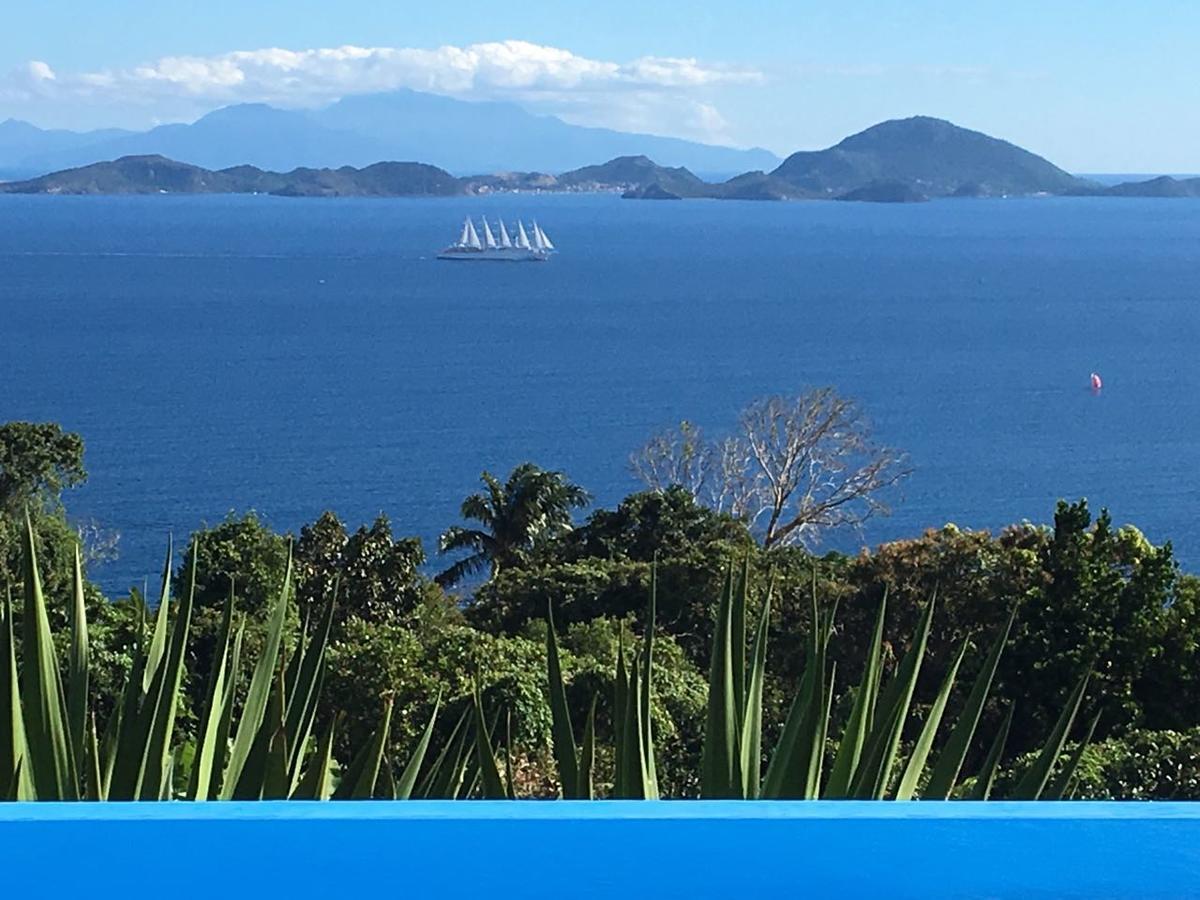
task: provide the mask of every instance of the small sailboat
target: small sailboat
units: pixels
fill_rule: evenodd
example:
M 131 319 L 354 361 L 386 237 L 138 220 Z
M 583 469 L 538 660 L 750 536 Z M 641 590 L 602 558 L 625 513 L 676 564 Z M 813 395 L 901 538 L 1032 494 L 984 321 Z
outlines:
M 1090 375 L 1090 384 L 1092 392 L 1099 392 L 1103 387 L 1103 382 L 1100 375 L 1093 371 Z
M 527 231 L 521 220 L 516 223 L 515 238 L 503 221 L 498 221 L 494 232 L 487 218 L 481 218 L 479 231 L 468 217 L 464 222 L 459 240 L 439 253 L 437 259 L 466 260 L 530 261 L 545 261 L 557 250 L 546 234 L 535 221 Z

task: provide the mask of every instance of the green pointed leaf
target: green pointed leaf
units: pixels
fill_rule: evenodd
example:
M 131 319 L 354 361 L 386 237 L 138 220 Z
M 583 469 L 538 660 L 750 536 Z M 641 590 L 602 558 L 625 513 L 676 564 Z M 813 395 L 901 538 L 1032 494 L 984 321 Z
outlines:
M 270 612 L 267 626 L 266 639 L 253 673 L 222 782 L 221 799 L 231 799 L 249 755 L 263 722 L 272 687 L 289 599 L 292 567 L 290 549 L 284 580 L 280 593 Z
M 1097 712 L 1090 721 L 1084 737 L 1077 745 L 1068 761 L 1054 778 L 1053 782 L 1043 792 L 1042 797 L 1049 800 L 1062 800 L 1067 799 L 1068 792 L 1076 774 L 1084 753 L 1091 742 L 1101 714 Z
M 461 783 L 466 747 L 470 730 L 471 705 L 466 705 L 463 710 L 449 738 L 442 747 L 425 777 L 420 782 L 416 791 L 418 796 L 428 799 L 451 799 Z
M 623 744 L 617 748 L 616 764 L 623 770 L 624 799 L 647 799 L 648 777 L 644 752 L 643 725 L 640 702 L 640 662 L 636 656 L 631 660 L 628 693 L 625 704 L 625 721 L 623 729 Z
M 860 799 L 882 799 L 888 789 L 898 753 L 899 746 L 924 657 L 936 599 L 931 598 L 923 613 L 911 646 L 902 661 L 894 678 L 877 707 L 878 717 L 867 744 L 852 793 Z
M 438 692 L 430 718 L 422 735 L 400 779 L 394 786 L 394 799 L 405 800 L 410 799 L 430 743 L 434 730 L 442 695 Z
M 87 719 L 85 747 L 86 780 L 86 792 L 85 799 L 92 801 L 102 801 L 107 799 L 106 788 L 101 765 L 99 744 L 96 729 L 95 715 L 89 715 Z
M 89 686 L 89 658 L 88 631 L 81 560 L 78 546 L 76 545 L 73 560 L 73 583 L 72 598 L 69 614 L 69 625 L 71 640 L 68 659 L 67 704 L 68 729 L 72 743 L 72 758 L 80 763 L 85 760 Z
M 328 800 L 333 794 L 332 762 L 333 758 L 332 750 L 335 731 L 336 718 L 331 718 L 318 741 L 317 748 L 308 760 L 303 777 L 291 794 L 291 799 L 319 801 Z
M 953 664 L 945 677 L 933 704 L 930 709 L 906 766 L 897 789 L 895 799 L 901 801 L 913 799 L 939 727 L 960 666 L 968 645 L 964 641 Z
M 1011 793 L 1010 800 L 1039 800 L 1056 764 L 1079 709 L 1091 674 L 1090 670 L 1080 680 L 1070 696 L 1041 752 L 1032 765 L 1028 768 Z
M 926 787 L 922 794 L 923 799 L 947 799 L 954 789 L 971 744 L 991 688 L 1001 655 L 1007 642 L 1016 614 L 1016 606 L 1014 606 L 1001 632 L 998 636 L 985 660 L 953 730 L 936 763 Z
M 746 697 L 746 707 L 741 728 L 739 766 L 742 782 L 742 796 L 753 800 L 759 796 L 761 783 L 761 768 L 762 700 L 765 671 L 771 600 L 768 592 L 759 621 L 751 657 L 751 671 Z
M 830 630 L 825 617 L 820 613 L 815 586 L 810 597 L 811 623 L 805 665 L 798 692 L 794 698 L 780 738 L 772 755 L 762 787 L 762 797 L 770 799 L 802 799 L 808 796 L 812 788 L 816 766 L 820 762 L 814 756 L 822 751 L 822 731 L 825 714 L 826 688 L 825 671 L 828 637 Z
M 879 608 L 861 682 L 857 691 L 851 713 L 844 730 L 826 788 L 824 796 L 831 799 L 839 799 L 849 796 L 852 783 L 856 774 L 867 735 L 870 731 L 881 668 L 882 642 L 886 613 L 886 591 Z
M 642 661 L 644 669 L 641 680 L 640 705 L 639 709 L 642 733 L 641 752 L 643 757 L 645 772 L 645 798 L 655 800 L 659 798 L 657 774 L 653 737 L 652 718 L 653 648 L 656 627 L 657 607 L 657 560 L 652 566 L 649 604 L 645 627 Z
M 308 744 L 320 697 L 320 687 L 323 680 L 325 657 L 330 637 L 337 594 L 336 588 L 334 594 L 330 599 L 306 649 L 295 656 L 302 661 L 289 682 L 288 704 L 285 733 L 290 752 L 288 770 L 293 783 L 299 778 L 300 760 Z
M 616 674 L 614 681 L 614 713 L 613 717 L 614 739 L 614 780 L 613 795 L 619 798 L 626 797 L 625 768 L 622 764 L 625 741 L 626 715 L 626 705 L 629 691 L 624 649 L 624 626 L 618 624 L 618 645 Z
M 561 668 L 551 603 L 547 605 L 547 667 L 552 725 L 553 753 L 557 764 L 562 796 L 567 799 L 575 799 L 581 796 L 578 784 L 578 749 L 575 741 Z
M 153 635 L 147 650 L 146 662 L 142 677 L 142 693 L 147 694 L 166 650 L 170 604 L 170 591 L 171 569 L 173 554 L 173 541 L 169 536 L 167 551 L 163 569 L 159 601 L 156 613 Z
M 393 704 L 392 697 L 387 697 L 384 702 L 383 711 L 380 723 L 369 742 L 363 746 L 349 767 L 342 773 L 342 777 L 333 795 L 333 799 L 349 799 L 364 800 L 371 799 L 374 795 L 390 730 Z
M 26 754 L 24 719 L 21 707 L 19 677 L 16 658 L 11 594 L 7 588 L 0 613 L 0 784 L 3 788 L 0 798 L 17 799 L 20 780 L 28 781 L 28 772 L 21 778 L 21 762 Z M 32 795 L 32 784 L 28 791 Z
M 234 596 L 232 586 L 224 608 L 222 620 L 213 654 L 212 670 L 208 681 L 201 719 L 196 734 L 196 746 L 187 795 L 190 800 L 203 801 L 208 799 L 215 769 L 214 765 L 217 755 L 216 741 L 222 717 L 225 694 L 226 671 L 232 634 Z
M 145 733 L 145 747 L 137 791 L 140 799 L 156 799 L 170 788 L 169 764 L 173 758 L 171 744 L 181 688 L 195 592 L 197 547 L 193 546 L 189 588 L 181 599 L 170 632 L 167 649 L 152 680 L 144 709 L 150 713 Z M 164 585 L 164 597 L 168 597 L 167 589 Z
M 994 783 L 1015 710 L 1015 704 L 1010 703 L 1006 714 L 1001 726 L 998 730 L 989 751 L 982 769 L 977 778 L 969 799 L 983 801 L 989 799 Z
M 595 798 L 594 781 L 595 746 L 595 714 L 597 702 L 597 697 L 593 696 L 585 729 L 579 764 L 579 778 L 581 793 L 580 799 L 591 800 Z
M 714 632 L 710 664 L 708 698 L 701 764 L 701 796 L 707 799 L 736 798 L 742 796 L 741 779 L 735 772 L 739 751 L 738 710 L 742 698 L 737 695 L 735 678 L 734 619 L 734 594 L 731 570 L 727 570 L 724 589 L 719 602 Z
M 63 690 L 37 563 L 32 524 L 27 514 L 24 536 L 24 584 L 25 600 L 22 629 L 21 706 L 23 710 L 27 760 L 34 790 L 39 800 L 75 800 L 78 794 L 63 702 Z
M 508 795 L 497 767 L 494 751 L 485 722 L 479 685 L 476 682 L 474 690 L 474 704 L 476 760 L 482 780 L 485 799 L 506 799 Z

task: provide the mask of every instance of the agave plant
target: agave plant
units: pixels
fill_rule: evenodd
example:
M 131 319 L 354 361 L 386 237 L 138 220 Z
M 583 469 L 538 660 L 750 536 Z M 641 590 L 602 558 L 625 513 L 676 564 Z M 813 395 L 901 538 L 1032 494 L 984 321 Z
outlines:
M 836 733 L 837 748 L 828 774 L 824 770 L 827 743 L 835 733 L 832 712 L 836 671 L 827 658 L 837 606 L 820 607 L 814 575 L 805 670 L 779 737 L 762 772 L 763 693 L 771 601 L 769 592 L 748 646 L 749 562 L 736 577 L 728 571 L 718 607 L 713 639 L 701 771 L 701 797 L 717 799 L 947 799 L 955 795 L 1015 616 L 1015 608 L 990 647 L 956 722 L 929 765 L 968 645 L 965 641 L 945 675 L 907 756 L 902 758 L 902 740 L 913 719 L 913 698 L 922 667 L 935 608 L 933 598 L 925 606 L 911 645 L 888 683 L 883 683 L 883 637 L 887 594 L 881 601 L 868 654 L 849 715 Z M 643 651 L 627 667 L 623 642 L 619 644 L 616 670 L 614 798 L 656 798 L 649 706 L 656 589 L 653 574 Z M 1058 763 L 1082 702 L 1090 676 L 1083 675 L 1039 754 L 1011 791 L 1012 799 L 1061 799 L 1068 794 L 1078 763 L 1095 727 L 1095 719 L 1065 765 Z M 548 617 L 547 666 L 553 721 L 554 751 L 564 798 L 591 797 L 591 761 L 594 755 L 594 710 L 582 751 L 576 746 L 571 727 L 551 610 Z M 990 798 L 1013 713 L 1011 704 L 967 795 L 982 800 Z
M 413 792 L 436 721 L 437 707 L 398 782 L 384 763 L 384 750 L 391 720 L 391 701 L 385 701 L 380 727 L 338 778 L 332 753 L 335 721 L 328 722 L 313 748 L 312 743 L 336 596 L 330 599 L 313 628 L 302 628 L 295 647 L 284 648 L 284 628 L 291 595 L 291 560 L 279 593 L 268 612 L 262 649 L 254 664 L 248 690 L 235 717 L 235 689 L 240 672 L 245 624 L 237 618 L 232 590 L 225 605 L 198 726 L 191 770 L 184 789 L 175 790 L 173 739 L 193 610 L 196 555 L 193 551 L 188 591 L 175 602 L 170 595 L 172 549 L 169 543 L 155 620 L 148 634 L 143 621 L 126 684 L 101 737 L 88 710 L 89 654 L 82 568 L 76 552 L 69 624 L 71 634 L 65 684 L 61 676 L 40 579 L 32 527 L 27 520 L 24 539 L 24 601 L 19 668 L 11 597 L 6 595 L 0 610 L 0 799 L 34 800 L 279 799 L 310 799 L 384 797 L 406 800 Z

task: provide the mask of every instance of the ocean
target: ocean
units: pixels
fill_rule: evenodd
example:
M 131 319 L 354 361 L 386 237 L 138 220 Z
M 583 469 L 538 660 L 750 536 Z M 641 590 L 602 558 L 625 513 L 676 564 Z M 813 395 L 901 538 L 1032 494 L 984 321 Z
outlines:
M 398 534 L 422 536 L 429 552 L 484 468 L 502 474 L 525 459 L 566 472 L 608 506 L 637 488 L 627 456 L 657 429 L 687 418 L 714 435 L 733 427 L 740 408 L 757 397 L 828 384 L 861 402 L 879 440 L 907 451 L 915 473 L 893 497 L 894 514 L 853 533 L 830 535 L 823 546 L 849 550 L 953 522 L 972 529 L 1051 520 L 1056 499 L 1085 497 L 1159 541 L 1171 540 L 1186 569 L 1200 565 L 1200 201 L 1097 198 L 966 199 L 897 206 L 819 202 L 633 202 L 606 195 L 506 195 L 483 198 L 371 200 L 185 196 L 75 198 L 0 196 L 0 419 L 55 420 L 85 436 L 89 482 L 65 497 L 72 516 L 120 534 L 119 557 L 91 572 L 111 592 L 156 576 L 166 541 L 251 508 L 280 530 L 295 530 L 329 507 L 355 527 L 385 511 Z M 468 215 L 539 220 L 561 251 L 547 264 L 472 265 L 434 260 Z M 1088 389 L 1093 370 L 1105 380 L 1098 396 Z

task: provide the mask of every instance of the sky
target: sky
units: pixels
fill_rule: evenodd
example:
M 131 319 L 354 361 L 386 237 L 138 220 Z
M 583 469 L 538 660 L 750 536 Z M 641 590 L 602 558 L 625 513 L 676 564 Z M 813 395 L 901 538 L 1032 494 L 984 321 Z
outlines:
M 318 106 L 346 95 L 409 87 L 470 99 L 504 99 L 575 122 L 739 146 L 761 146 L 781 154 L 823 147 L 881 120 L 919 114 L 936 116 L 1013 141 L 1074 172 L 1193 173 L 1200 169 L 1200 1 L 1146 0 L 1137 3 L 1010 0 L 973 2 L 848 0 L 837 2 L 607 0 L 603 3 L 373 0 L 199 0 L 184 4 L 144 0 L 0 0 L 0 119 L 19 118 L 47 128 L 146 127 L 166 122 L 193 120 L 211 109 L 242 101 L 301 108 Z

